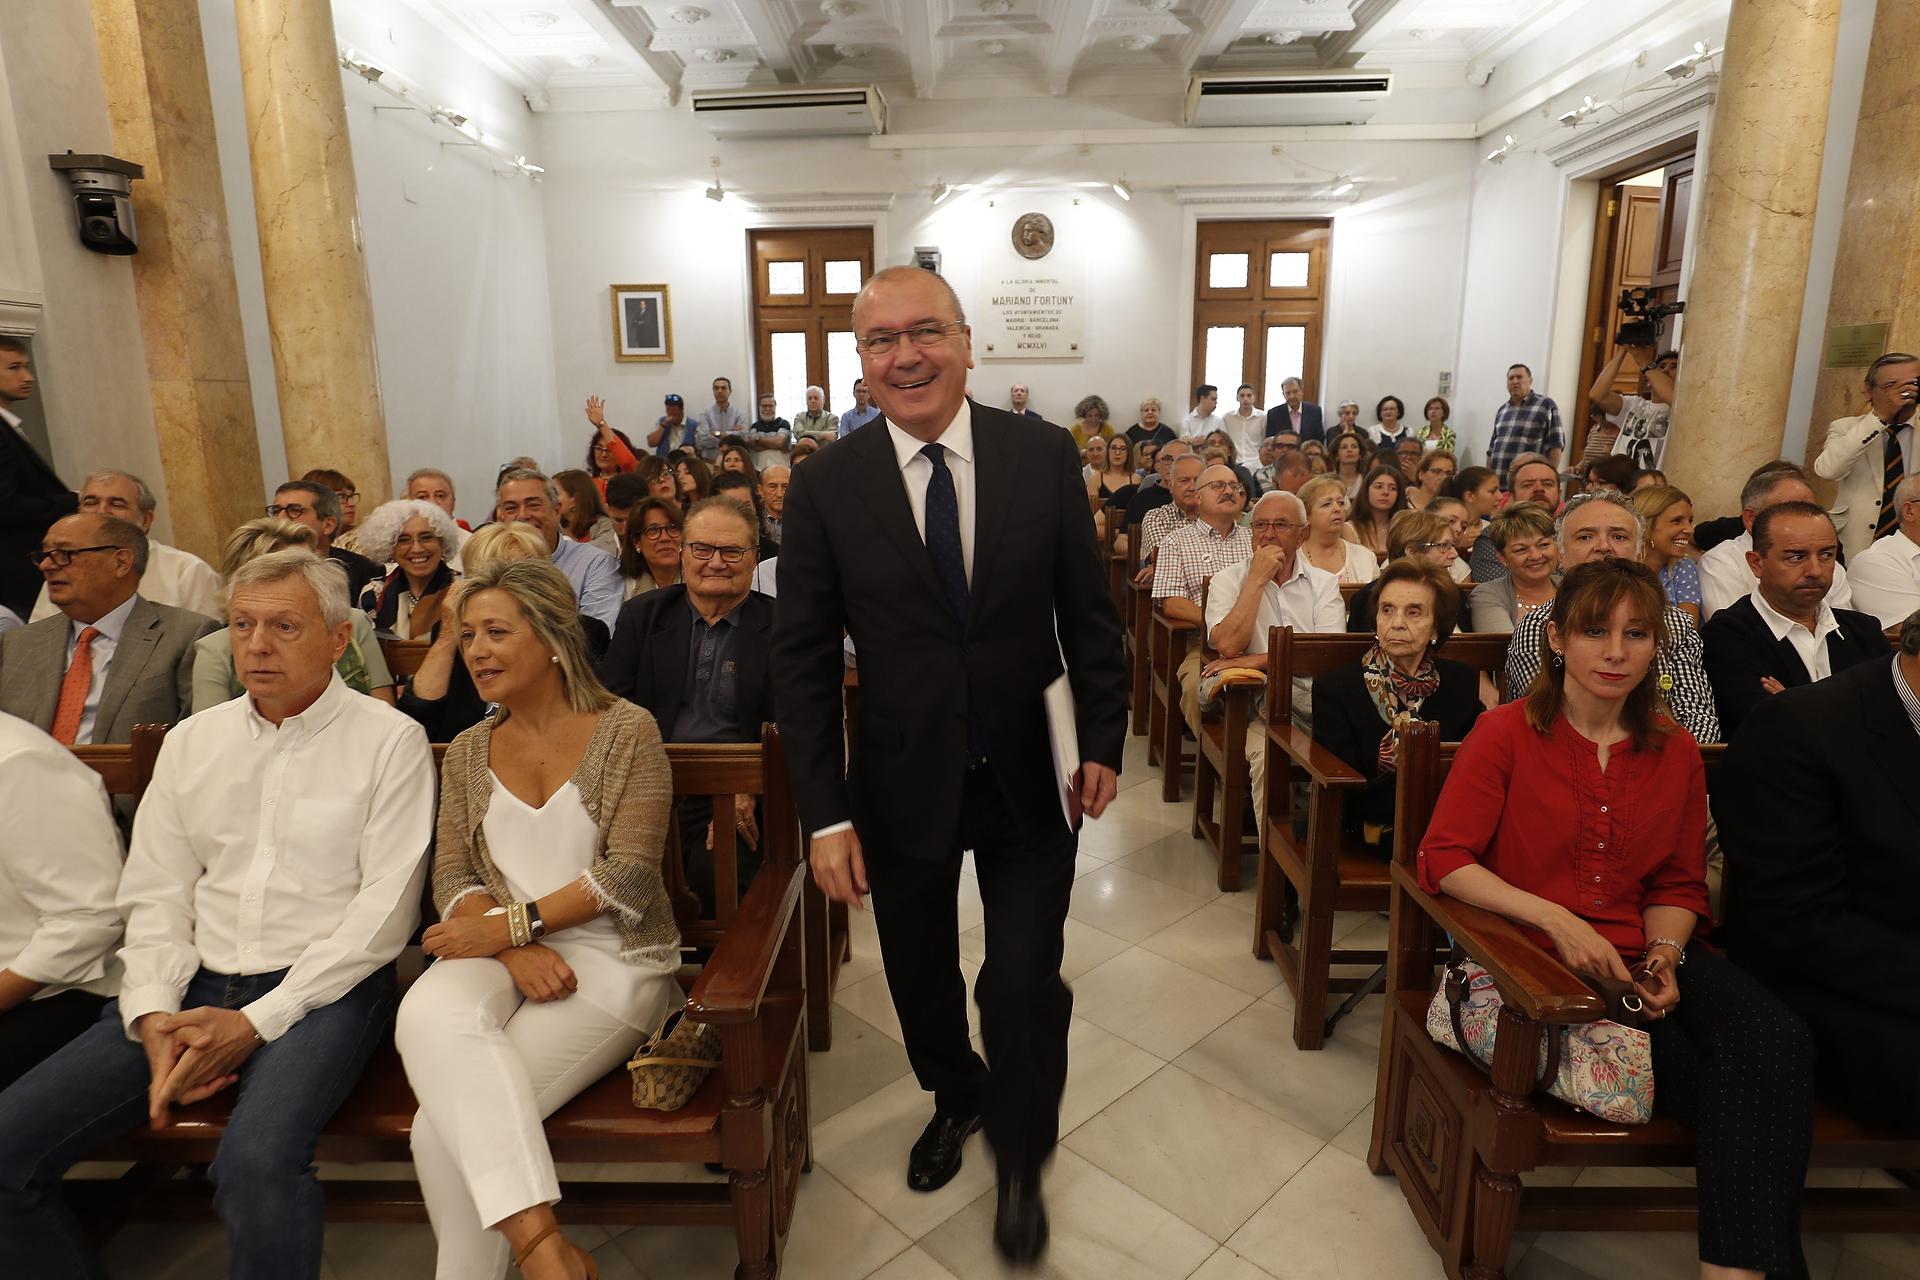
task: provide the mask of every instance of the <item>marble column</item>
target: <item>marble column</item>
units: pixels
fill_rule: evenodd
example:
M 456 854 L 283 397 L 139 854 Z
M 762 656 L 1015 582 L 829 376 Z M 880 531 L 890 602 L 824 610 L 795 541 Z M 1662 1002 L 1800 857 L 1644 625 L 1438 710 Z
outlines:
M 261 467 L 197 0 L 91 0 L 116 154 L 146 167 L 131 191 L 142 245 L 132 264 L 174 543 L 218 565 L 220 545 L 232 527 L 258 514 L 263 500 Z
M 1804 297 L 1838 29 L 1839 0 L 1733 0 L 1707 157 L 1700 227 L 1692 255 L 1681 371 L 1665 470 L 1674 484 L 1686 490 L 1701 517 L 1738 510 L 1738 494 L 1750 470 L 1779 455 Z
M 353 478 L 362 493 L 362 512 L 391 496 L 391 477 L 374 342 L 374 328 L 338 53 L 328 0 L 236 0 L 257 220 L 283 433 L 291 475 L 317 467 L 338 469 Z
M 1920 150 L 1920 63 L 1895 51 L 1910 49 L 1920 36 L 1920 6 L 1889 1 L 1876 6 L 1871 55 L 1867 64 L 1827 318 L 1828 326 L 1888 323 L 1886 351 L 1920 351 Z M 1821 451 L 1830 422 L 1866 411 L 1863 367 L 1820 369 L 1806 455 L 1809 470 Z M 1810 475 L 1825 502 L 1833 500 L 1833 485 Z

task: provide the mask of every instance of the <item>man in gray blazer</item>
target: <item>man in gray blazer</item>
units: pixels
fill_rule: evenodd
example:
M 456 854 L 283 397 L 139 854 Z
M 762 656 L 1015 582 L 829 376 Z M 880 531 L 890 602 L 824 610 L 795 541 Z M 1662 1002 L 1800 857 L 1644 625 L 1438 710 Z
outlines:
M 149 556 L 148 539 L 136 524 L 95 513 L 79 513 L 56 522 L 42 540 L 39 567 L 58 615 L 10 631 L 0 638 L 0 710 L 27 720 L 67 745 L 128 743 L 135 724 L 176 722 L 189 713 L 194 644 L 221 624 L 199 613 L 146 601 L 136 593 Z

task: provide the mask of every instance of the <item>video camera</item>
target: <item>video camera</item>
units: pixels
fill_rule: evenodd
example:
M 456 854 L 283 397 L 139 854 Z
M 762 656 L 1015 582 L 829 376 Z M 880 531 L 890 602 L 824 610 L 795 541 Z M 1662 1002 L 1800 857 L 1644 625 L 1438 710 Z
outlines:
M 1615 345 L 1630 347 L 1656 346 L 1668 316 L 1684 313 L 1685 302 L 1660 303 L 1655 301 L 1657 291 L 1650 286 L 1624 288 L 1619 295 L 1618 310 L 1627 318 L 1614 337 Z

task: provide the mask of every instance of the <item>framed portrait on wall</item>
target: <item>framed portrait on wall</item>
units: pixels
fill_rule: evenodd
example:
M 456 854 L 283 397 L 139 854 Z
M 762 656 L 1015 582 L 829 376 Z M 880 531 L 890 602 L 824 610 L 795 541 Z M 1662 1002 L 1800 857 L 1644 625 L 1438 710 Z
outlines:
M 671 362 L 673 358 L 669 305 L 669 287 L 664 284 L 616 285 L 611 286 L 616 359 L 625 362 Z

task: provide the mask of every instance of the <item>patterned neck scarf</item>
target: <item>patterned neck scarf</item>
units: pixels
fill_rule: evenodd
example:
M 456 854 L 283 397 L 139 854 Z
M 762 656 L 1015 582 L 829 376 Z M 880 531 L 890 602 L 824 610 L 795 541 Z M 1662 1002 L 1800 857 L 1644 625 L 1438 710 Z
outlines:
M 1393 725 L 1401 715 L 1417 719 L 1425 699 L 1439 688 L 1440 676 L 1430 651 L 1424 655 L 1414 675 L 1409 677 L 1398 668 L 1377 641 L 1363 661 L 1363 679 L 1378 713 L 1387 725 Z

